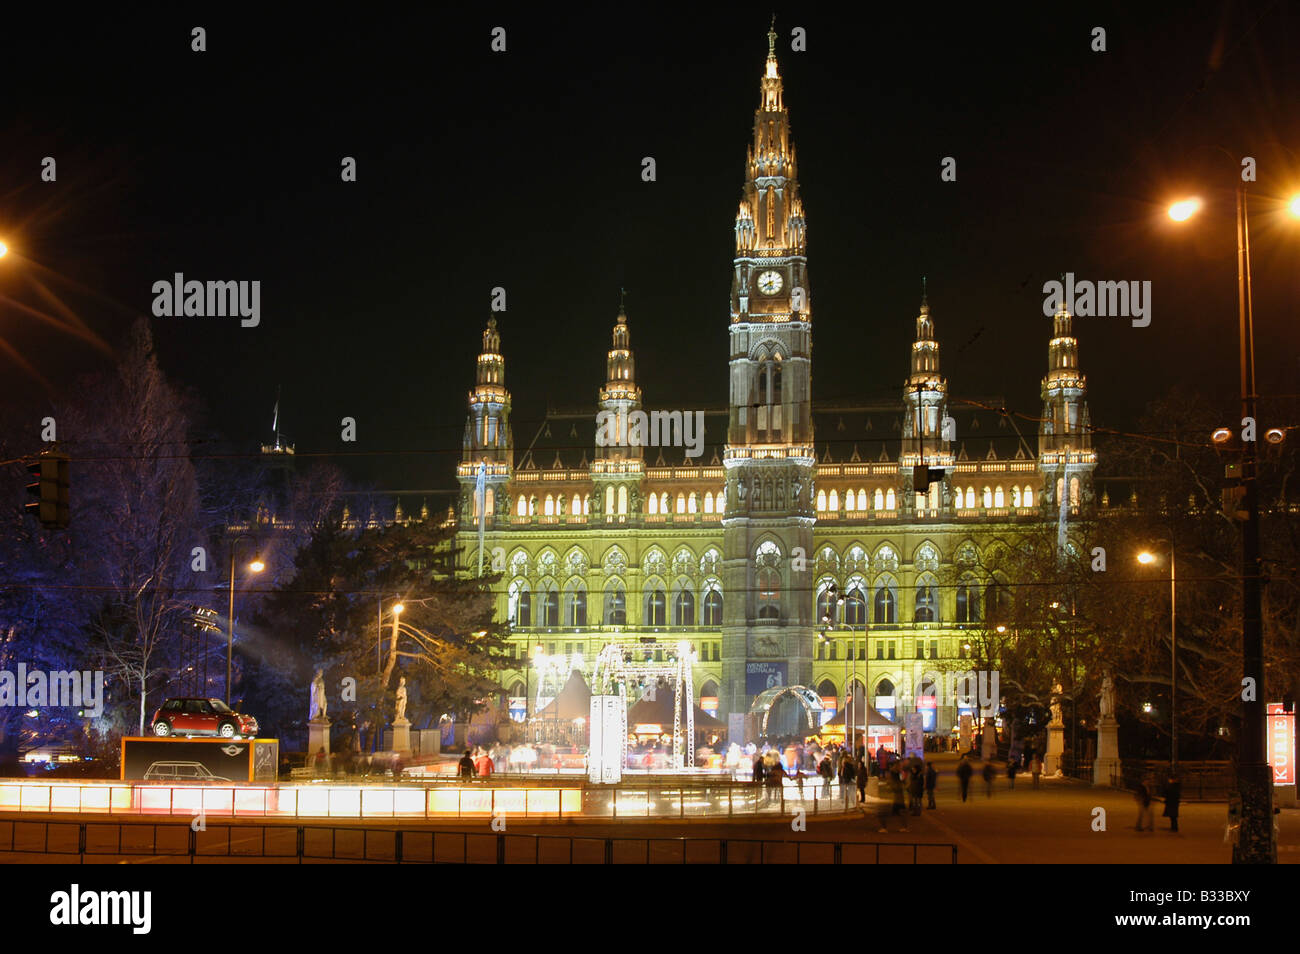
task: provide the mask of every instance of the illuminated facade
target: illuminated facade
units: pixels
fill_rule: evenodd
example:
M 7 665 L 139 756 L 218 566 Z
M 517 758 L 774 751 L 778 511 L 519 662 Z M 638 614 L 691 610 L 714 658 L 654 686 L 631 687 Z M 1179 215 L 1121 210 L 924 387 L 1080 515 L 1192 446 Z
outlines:
M 522 451 L 514 444 L 499 333 L 490 319 L 470 400 L 459 477 L 458 534 L 466 574 L 499 572 L 498 612 L 512 623 L 515 666 L 501 676 L 516 719 L 555 693 L 575 663 L 588 672 L 609 639 L 642 639 L 647 653 L 664 660 L 681 638 L 694 644 L 696 700 L 724 720 L 748 712 L 753 696 L 776 685 L 809 685 L 834 712 L 853 683 L 899 717 L 918 707 L 912 691 L 924 671 L 960 667 L 966 630 L 979 627 L 1000 591 L 980 557 L 1021 524 L 1066 521 L 1091 500 L 1093 467 L 1086 394 L 1068 312 L 1055 316 L 1036 450 L 1023 438 L 997 398 L 950 402 L 933 318 L 923 295 L 901 401 L 813 406 L 811 395 L 812 298 L 807 261 L 807 230 L 772 32 L 735 230 L 730 316 L 728 403 L 702 410 L 705 438 L 699 457 L 684 452 L 690 421 L 644 410 L 625 308 L 615 318 L 605 380 L 594 407 L 550 412 Z M 616 422 L 618 441 L 598 440 L 597 413 Z M 946 709 L 932 719 L 945 732 L 957 713 Z M 923 492 L 914 480 L 931 474 Z

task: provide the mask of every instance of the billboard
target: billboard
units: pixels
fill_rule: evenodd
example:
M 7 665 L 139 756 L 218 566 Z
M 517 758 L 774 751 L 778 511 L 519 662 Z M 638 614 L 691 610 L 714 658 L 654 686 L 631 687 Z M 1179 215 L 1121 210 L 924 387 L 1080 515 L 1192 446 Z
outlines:
M 786 686 L 787 662 L 746 662 L 746 692 L 751 698 L 768 689 Z
M 278 774 L 279 763 L 278 739 L 235 740 L 219 738 L 197 739 L 144 737 L 122 738 L 121 776 L 123 780 L 209 782 L 227 782 L 276 781 Z

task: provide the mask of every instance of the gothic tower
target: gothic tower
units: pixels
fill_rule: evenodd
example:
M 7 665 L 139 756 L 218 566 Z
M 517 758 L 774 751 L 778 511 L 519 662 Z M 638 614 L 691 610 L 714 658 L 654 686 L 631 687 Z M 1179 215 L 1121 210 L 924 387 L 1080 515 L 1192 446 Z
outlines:
M 745 185 L 736 218 L 730 329 L 730 412 L 724 463 L 727 483 L 724 540 L 723 686 L 720 710 L 745 714 L 755 693 L 775 685 L 807 684 L 811 680 L 814 628 L 808 561 L 812 553 L 814 452 L 810 394 L 811 306 L 806 261 L 806 227 L 797 178 L 797 168 L 775 51 L 777 36 L 773 28 L 747 160 Z
M 607 381 L 599 391 L 599 408 L 596 433 L 597 444 L 591 469 L 593 482 L 592 513 L 598 522 L 626 523 L 630 514 L 639 512 L 644 471 L 643 450 L 648 438 L 648 424 L 642 408 L 642 393 L 636 383 L 634 359 L 630 346 L 629 328 L 624 306 L 621 302 L 612 334 L 612 345 L 607 358 Z
M 1065 520 L 1092 500 L 1092 474 L 1097 460 L 1091 445 L 1090 417 L 1086 401 L 1086 377 L 1079 371 L 1078 340 L 1073 336 L 1071 315 L 1062 302 L 1053 318 L 1053 335 L 1049 344 L 1049 370 L 1042 382 L 1041 395 L 1043 402 L 1038 442 L 1039 466 L 1043 476 L 1042 504 L 1048 515 L 1057 515 L 1063 530 Z
M 913 516 L 923 513 L 938 515 L 950 506 L 951 495 L 946 480 L 932 482 L 924 492 L 914 482 L 915 468 L 923 466 L 930 470 L 942 470 L 949 474 L 953 465 L 951 425 L 946 429 L 948 385 L 940 373 L 939 348 L 926 296 L 923 292 L 911 354 L 911 372 L 905 383 L 903 396 L 905 409 L 902 433 L 902 452 L 900 462 L 904 513 Z
M 513 464 L 513 441 L 510 423 L 511 398 L 504 386 L 504 359 L 500 351 L 500 338 L 495 317 L 490 317 L 483 335 L 483 349 L 477 360 L 476 383 L 468 398 L 469 409 L 463 439 L 462 460 L 457 469 L 458 480 L 461 485 L 460 516 L 463 527 L 478 526 L 480 504 L 485 503 L 486 527 L 492 527 L 495 513 L 506 513 L 508 504 L 505 488 L 510 478 Z M 482 501 L 479 496 L 478 481 L 481 471 L 484 478 Z

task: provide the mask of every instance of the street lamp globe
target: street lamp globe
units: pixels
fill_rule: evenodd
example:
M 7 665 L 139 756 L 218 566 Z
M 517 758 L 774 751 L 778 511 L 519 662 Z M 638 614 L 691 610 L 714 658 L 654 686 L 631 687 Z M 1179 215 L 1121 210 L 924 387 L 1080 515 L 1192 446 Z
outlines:
M 1176 222 L 1187 221 L 1201 209 L 1201 199 L 1195 198 L 1188 198 L 1171 204 L 1168 210 L 1169 217 Z
M 260 573 L 265 569 L 265 565 L 263 561 L 259 560 L 253 560 L 248 566 L 249 570 L 254 573 Z
M 1150 565 L 1156 561 L 1156 556 L 1148 551 L 1142 551 L 1137 556 L 1137 561 L 1144 565 Z

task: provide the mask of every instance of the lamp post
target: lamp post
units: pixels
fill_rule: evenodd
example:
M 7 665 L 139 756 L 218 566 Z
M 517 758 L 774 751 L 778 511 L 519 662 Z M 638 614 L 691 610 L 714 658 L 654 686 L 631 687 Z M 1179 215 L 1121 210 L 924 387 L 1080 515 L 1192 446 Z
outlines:
M 231 686 L 234 630 L 235 621 L 234 612 L 234 603 L 236 583 L 236 557 L 239 540 L 247 538 L 243 535 L 235 538 L 231 546 L 231 565 L 230 569 L 227 664 L 225 686 L 225 702 L 229 706 L 231 695 Z M 265 565 L 262 561 L 256 559 L 248 564 L 248 571 L 258 573 L 262 571 Z
M 1177 673 L 1176 608 L 1176 553 L 1173 543 L 1169 540 L 1170 588 L 1171 680 L 1170 713 L 1171 749 L 1171 773 L 1176 772 L 1178 751 L 1178 739 L 1176 717 Z M 1139 564 L 1150 565 L 1157 561 L 1157 556 L 1149 551 L 1143 551 L 1136 556 Z
M 1241 468 L 1242 508 L 1246 511 L 1242 534 L 1241 577 L 1243 628 L 1242 645 L 1243 679 L 1252 681 L 1254 692 L 1242 692 L 1242 728 L 1238 751 L 1238 786 L 1241 799 L 1241 836 L 1233 852 L 1233 863 L 1276 863 L 1276 845 L 1272 812 L 1272 774 L 1265 755 L 1266 719 L 1264 705 L 1264 681 L 1261 576 L 1256 442 L 1241 440 Z M 1236 185 L 1236 216 L 1241 417 L 1256 422 L 1257 400 L 1254 361 L 1248 210 L 1245 179 Z M 1173 221 L 1187 221 L 1201 209 L 1200 199 L 1188 199 L 1173 204 L 1168 211 Z M 1290 215 L 1300 218 L 1300 195 L 1285 204 Z

